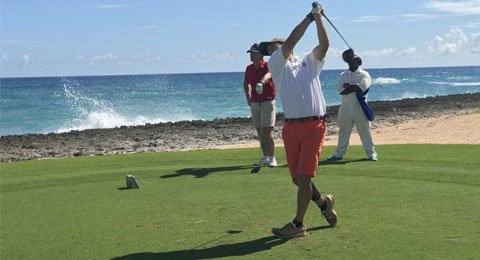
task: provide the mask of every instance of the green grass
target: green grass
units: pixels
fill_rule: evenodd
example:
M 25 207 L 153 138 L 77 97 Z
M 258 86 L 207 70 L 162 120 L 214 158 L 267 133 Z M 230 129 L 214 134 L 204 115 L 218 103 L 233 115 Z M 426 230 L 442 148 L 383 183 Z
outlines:
M 283 149 L 277 149 L 278 168 L 262 168 L 259 174 L 251 174 L 251 163 L 258 159 L 258 149 L 250 149 L 157 153 L 31 161 L 1 164 L 1 199 L 0 232 L 1 259 L 276 259 L 480 259 L 480 145 L 385 145 L 377 147 L 379 163 L 362 160 L 365 156 L 361 147 L 352 146 L 344 160 L 328 164 L 324 159 L 333 153 L 334 147 L 324 147 L 315 182 L 321 192 L 334 194 L 339 221 L 337 228 L 328 228 L 318 209 L 311 203 L 304 222 L 308 230 L 306 238 L 284 240 L 271 237 L 270 228 L 282 226 L 293 219 L 296 208 L 296 187 L 291 183 Z M 122 190 L 128 173 L 135 176 L 141 188 L 137 190 Z

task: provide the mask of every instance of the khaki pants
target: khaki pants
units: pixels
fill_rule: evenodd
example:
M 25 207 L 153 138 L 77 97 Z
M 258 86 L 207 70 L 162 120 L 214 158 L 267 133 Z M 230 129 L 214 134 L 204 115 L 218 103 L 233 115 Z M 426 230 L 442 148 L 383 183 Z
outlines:
M 266 101 L 262 101 L 260 106 L 260 102 L 251 102 L 252 121 L 255 127 L 255 128 L 266 127 L 274 127 L 276 120 L 276 109 L 275 100 L 268 100 Z

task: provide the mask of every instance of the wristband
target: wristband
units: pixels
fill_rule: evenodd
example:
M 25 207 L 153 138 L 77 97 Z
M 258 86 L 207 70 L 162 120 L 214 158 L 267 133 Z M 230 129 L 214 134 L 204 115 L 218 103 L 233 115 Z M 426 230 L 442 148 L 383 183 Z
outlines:
M 310 14 L 307 14 L 307 16 L 310 20 L 311 22 L 315 21 L 314 15 L 312 13 L 308 13 Z

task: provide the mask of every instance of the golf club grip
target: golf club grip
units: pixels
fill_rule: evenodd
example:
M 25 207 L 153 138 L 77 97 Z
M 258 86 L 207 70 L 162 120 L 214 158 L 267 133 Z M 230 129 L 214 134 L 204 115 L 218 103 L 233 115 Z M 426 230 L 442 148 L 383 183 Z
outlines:
M 335 30 L 346 44 L 351 50 L 351 47 L 347 42 L 345 39 L 334 25 L 327 16 L 324 13 L 322 14 L 329 23 Z

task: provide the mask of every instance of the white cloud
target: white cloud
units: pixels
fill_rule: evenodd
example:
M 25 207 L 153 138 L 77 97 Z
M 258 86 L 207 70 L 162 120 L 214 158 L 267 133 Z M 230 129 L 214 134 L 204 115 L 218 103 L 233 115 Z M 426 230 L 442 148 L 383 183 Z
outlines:
M 452 1 L 429 1 L 424 4 L 424 8 L 428 10 L 433 11 L 444 12 L 456 15 L 476 15 L 480 14 L 480 0 L 470 0 L 466 1 L 460 1 L 456 2 Z
M 449 30 L 446 34 L 435 37 L 433 42 L 427 44 L 426 48 L 419 48 L 415 46 L 411 46 L 404 49 L 390 48 L 383 48 L 375 50 L 368 50 L 360 53 L 361 56 L 376 58 L 389 57 L 395 56 L 410 57 L 415 59 L 424 58 L 429 55 L 456 55 L 472 53 L 480 54 L 480 33 L 475 33 L 467 36 L 461 28 L 455 28 Z M 340 50 L 331 49 L 332 53 L 329 49 L 329 55 L 333 57 L 337 55 L 341 54 Z
M 154 25 L 147 25 L 142 27 L 139 29 L 146 30 L 150 30 L 155 29 L 158 27 Z
M 403 14 L 387 16 L 361 16 L 353 20 L 352 22 L 360 23 L 363 22 L 374 22 L 390 20 L 394 19 L 397 20 L 408 22 L 413 22 L 437 18 L 441 17 L 439 16 L 429 14 L 419 13 L 418 13 L 416 14 Z
M 475 21 L 477 22 L 470 22 L 456 27 L 463 28 L 479 28 L 480 26 L 480 21 Z
M 351 21 L 354 22 L 358 22 L 356 23 L 365 22 L 373 22 L 387 20 L 391 18 L 390 16 L 361 16 Z
M 147 55 L 143 57 L 143 60 L 147 62 L 160 61 L 162 60 L 162 57 L 158 56 L 153 56 Z
M 450 30 L 446 35 L 442 36 L 436 36 L 433 45 L 428 46 L 428 53 L 431 54 L 437 54 L 437 53 L 445 55 L 452 54 L 460 53 L 468 43 L 468 38 L 465 34 L 462 29 L 458 28 Z
M 473 45 L 471 51 L 475 53 L 480 53 L 480 33 L 477 33 L 470 35 L 473 42 Z
M 397 17 L 404 18 L 408 19 L 405 21 L 409 22 L 413 22 L 418 21 L 431 19 L 436 17 L 436 16 L 428 14 L 402 14 L 402 15 L 395 16 Z
M 127 66 L 132 64 L 131 62 L 127 61 L 117 61 L 115 64 L 115 65 L 120 66 Z
M 127 55 L 120 56 L 110 53 L 103 55 L 92 56 L 88 56 L 81 54 L 76 55 L 77 61 L 85 62 L 88 66 L 92 67 L 99 66 L 104 63 L 117 65 L 118 66 L 122 66 L 137 65 L 150 62 L 156 62 L 163 61 L 162 57 L 149 54 L 132 56 Z
M 223 61 L 234 61 L 234 58 L 231 57 L 230 54 L 220 53 L 219 54 L 215 54 L 214 56 L 216 61 L 222 62 Z
M 30 42 L 19 40 L 6 40 L 1 42 L 4 44 L 23 44 L 28 43 Z
M 398 53 L 398 55 L 405 56 L 414 56 L 418 54 L 417 49 L 416 47 L 408 47 L 408 48 L 403 50 Z
M 155 56 L 150 54 L 142 54 L 144 55 L 128 56 L 128 55 L 121 58 L 121 59 L 126 60 L 128 60 L 138 62 L 149 62 L 162 61 L 163 59 L 163 58 L 159 56 Z
M 97 56 L 94 56 L 88 59 L 95 61 L 99 61 L 114 60 L 118 60 L 118 57 L 113 54 L 109 53 L 109 54 Z
M 122 5 L 98 5 L 97 8 L 100 9 L 112 9 L 127 8 L 136 7 L 145 6 L 148 4 L 124 4 Z
M 20 69 L 24 67 L 28 62 L 29 64 L 30 58 L 28 55 L 24 54 L 20 57 L 22 57 L 22 59 L 15 67 L 16 69 Z
M 202 53 L 197 51 L 197 52 L 192 53 L 189 58 L 193 61 L 197 63 L 206 63 L 225 62 L 230 62 L 236 60 L 229 55 L 231 54 L 219 53 Z
M 101 5 L 97 6 L 97 8 L 102 9 L 107 9 L 120 8 L 127 7 L 124 5 Z
M 338 49 L 340 48 L 332 47 L 334 48 L 329 48 L 327 54 L 328 57 L 341 57 L 344 50 Z M 307 54 L 311 51 L 304 53 L 305 56 Z
M 376 22 L 397 19 L 395 20 L 402 19 L 407 22 L 413 22 L 444 17 L 446 13 L 446 15 L 462 16 L 472 15 L 476 15 L 480 14 L 480 0 L 469 0 L 465 1 L 460 1 L 456 2 L 452 1 L 429 1 L 424 4 L 423 7 L 426 11 L 433 12 L 440 12 L 445 13 L 444 15 L 419 13 L 415 14 L 402 14 L 386 16 L 369 15 L 357 17 L 351 22 Z M 474 26 L 478 28 L 478 25 Z
M 379 50 L 374 50 L 366 51 L 361 54 L 364 56 L 368 56 L 375 57 L 388 56 L 392 55 L 396 50 L 396 48 L 383 48 Z

